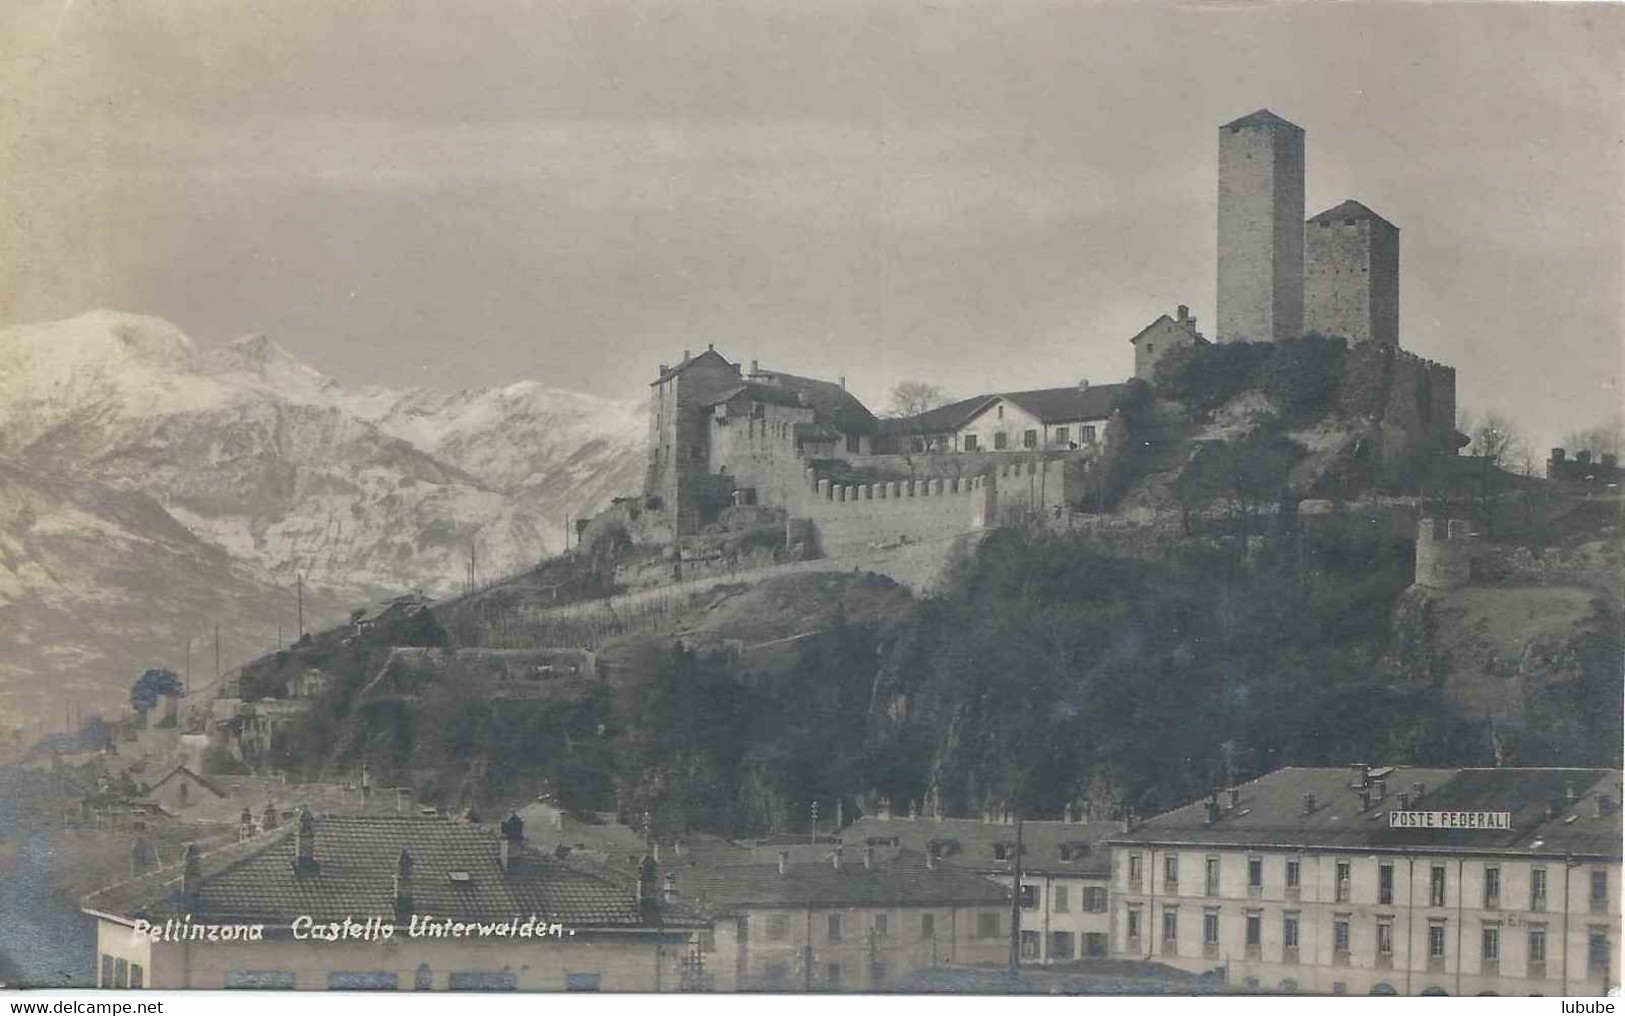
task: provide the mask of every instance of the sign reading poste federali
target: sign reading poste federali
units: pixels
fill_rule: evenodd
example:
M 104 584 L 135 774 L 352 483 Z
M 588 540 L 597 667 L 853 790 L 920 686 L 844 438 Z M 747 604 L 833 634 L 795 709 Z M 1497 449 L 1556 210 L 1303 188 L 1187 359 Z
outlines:
M 1389 813 L 1389 827 L 1407 829 L 1490 830 L 1507 831 L 1512 829 L 1511 812 L 1499 811 L 1394 811 Z

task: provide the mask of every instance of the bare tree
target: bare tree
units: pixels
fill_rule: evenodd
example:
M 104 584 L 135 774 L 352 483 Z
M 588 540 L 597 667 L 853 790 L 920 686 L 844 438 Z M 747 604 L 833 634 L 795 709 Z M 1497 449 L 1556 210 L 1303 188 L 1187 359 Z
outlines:
M 888 416 L 897 422 L 899 450 L 908 466 L 911 478 L 915 471 L 913 454 L 930 450 L 925 444 L 928 438 L 917 421 L 921 415 L 948 402 L 950 397 L 939 386 L 916 380 L 906 380 L 898 383 L 889 394 Z
M 1534 471 L 1528 443 L 1517 423 L 1505 414 L 1491 410 L 1479 415 L 1463 414 L 1463 430 L 1470 436 L 1467 453 L 1479 459 L 1477 490 L 1478 511 L 1486 532 L 1494 532 L 1495 491 L 1498 472 L 1511 472 L 1522 466 L 1526 474 Z

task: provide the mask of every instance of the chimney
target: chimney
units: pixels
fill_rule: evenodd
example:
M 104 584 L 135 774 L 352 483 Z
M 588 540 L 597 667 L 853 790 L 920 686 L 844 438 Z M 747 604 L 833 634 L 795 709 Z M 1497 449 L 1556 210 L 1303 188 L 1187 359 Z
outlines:
M 682 362 L 686 362 L 691 359 L 691 350 L 684 348 L 683 353 Z
M 662 902 L 669 905 L 675 902 L 676 896 L 676 878 L 675 874 L 671 872 L 667 872 L 664 876 L 661 896 Z
M 708 352 L 714 352 L 714 343 L 708 343 Z
M 1221 813 L 1217 792 L 1211 792 L 1205 803 L 1205 812 L 1204 825 L 1211 825 L 1217 822 Z
M 1550 461 L 1554 463 L 1563 463 L 1566 459 L 1566 452 L 1565 448 L 1559 447 L 1551 448 Z
M 639 864 L 637 882 L 637 902 L 642 910 L 648 908 L 655 904 L 657 867 L 652 857 L 645 855 Z
M 1177 310 L 1177 321 L 1182 324 L 1189 322 L 1189 307 L 1186 305 L 1178 305 Z
M 509 871 L 511 859 L 512 843 L 508 838 L 502 838 L 499 843 L 499 866 L 505 874 Z
M 315 868 L 315 847 L 314 820 L 308 808 L 302 808 L 299 815 L 296 837 L 296 868 L 302 872 Z
M 1381 801 L 1385 799 L 1386 791 L 1386 778 L 1379 778 L 1372 781 L 1373 797 L 1375 801 Z
M 1227 790 L 1227 810 L 1234 810 L 1239 806 L 1240 796 L 1239 788 L 1232 787 Z
M 244 806 L 239 817 L 239 840 L 245 840 L 252 838 L 254 831 L 254 821 L 251 810 Z
M 863 852 L 863 862 L 865 870 L 872 870 L 874 866 L 874 847 L 871 845 L 865 845 Z
M 925 855 L 925 862 L 927 870 L 936 870 L 939 860 L 937 849 L 928 845 Z
M 395 914 L 397 923 L 408 923 L 413 911 L 413 859 L 410 851 L 403 847 L 398 854 L 394 879 Z
M 878 801 L 878 813 L 877 817 L 881 820 L 889 820 L 891 817 L 891 799 L 887 796 L 881 796 Z
M 1368 789 L 1363 789 L 1359 791 L 1359 796 L 1361 804 L 1361 812 L 1371 809 L 1372 799 L 1372 792 Z
M 365 802 L 370 798 L 371 786 L 370 767 L 364 763 L 361 768 L 361 775 L 360 779 L 362 800 Z
M 789 858 L 789 851 L 781 849 L 778 853 L 778 868 L 779 874 L 783 875 L 787 873 L 787 869 Z
M 261 827 L 263 831 L 269 831 L 278 827 L 278 816 L 277 811 L 273 803 L 268 802 L 263 810 L 261 818 Z
M 1592 455 L 1589 450 L 1582 449 L 1575 452 L 1575 461 L 1581 465 L 1591 465 Z
M 516 847 L 522 846 L 524 842 L 523 830 L 524 824 L 522 818 L 515 812 L 510 812 L 509 816 L 501 822 L 499 827 L 504 841 Z
M 1316 810 L 1317 802 L 1316 794 L 1312 793 L 1305 793 L 1302 798 L 1302 814 L 1307 815 L 1311 814 Z
M 1400 811 L 1408 810 L 1410 806 L 1411 796 L 1409 792 L 1402 791 L 1398 794 Z
M 753 377 L 759 373 L 759 361 L 754 358 L 750 362 L 750 373 Z
M 395 793 L 395 810 L 397 815 L 404 813 L 407 807 L 406 803 L 410 793 L 409 788 L 403 787 L 397 787 Z
M 188 907 L 196 902 L 202 878 L 201 863 L 201 851 L 195 843 L 187 843 L 184 852 L 182 886 L 182 895 Z
M 1368 779 L 1368 767 L 1363 764 L 1353 764 L 1350 766 L 1351 772 L 1351 781 L 1350 785 L 1351 789 L 1361 790 L 1366 787 Z
M 1426 791 L 1426 786 L 1425 782 L 1419 781 L 1413 781 L 1411 784 L 1411 790 L 1413 801 L 1420 802 Z
M 842 870 L 843 856 L 843 848 L 837 845 L 833 850 L 831 857 L 833 868 L 838 871 Z
M 663 376 L 668 372 L 670 368 L 669 364 L 661 363 L 658 366 L 658 376 Z

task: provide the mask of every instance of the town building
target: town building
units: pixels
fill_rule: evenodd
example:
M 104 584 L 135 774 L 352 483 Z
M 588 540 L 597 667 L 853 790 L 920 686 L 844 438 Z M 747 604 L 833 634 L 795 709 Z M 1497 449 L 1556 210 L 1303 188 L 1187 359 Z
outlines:
M 1218 168 L 1217 339 L 1221 342 L 1294 340 L 1303 334 L 1304 294 L 1304 130 L 1268 110 L 1262 109 L 1219 127 Z
M 1192 972 L 1221 970 L 1231 984 L 1261 990 L 1343 994 L 1602 994 L 1620 984 L 1612 959 L 1620 943 L 1621 773 L 1594 769 L 1438 769 L 1359 766 L 1347 768 L 1286 768 L 1148 820 L 1113 838 L 1113 955 L 1154 960 Z
M 698 935 L 710 922 L 659 893 L 651 861 L 630 881 L 613 869 L 568 862 L 525 844 L 522 824 L 510 818 L 500 833 L 438 817 L 313 816 L 306 810 L 295 821 L 206 854 L 190 846 L 182 862 L 91 894 L 82 909 L 98 921 L 98 986 L 171 989 L 570 990 L 656 991 L 680 989 Z M 322 934 L 334 925 L 344 929 L 336 939 Z M 140 929 L 164 931 L 162 941 Z
M 1196 319 L 1184 304 L 1177 307 L 1177 318 L 1162 315 L 1129 340 L 1134 347 L 1134 378 L 1149 384 L 1155 384 L 1158 364 L 1168 355 L 1176 350 L 1197 345 L 1207 345 L 1209 341 L 1197 328 Z
M 912 850 L 896 850 L 883 857 L 873 846 L 857 850 L 835 845 L 821 862 L 793 862 L 785 850 L 776 864 L 727 864 L 693 867 L 673 880 L 678 898 L 715 918 L 714 947 L 707 955 L 707 981 L 716 991 L 875 991 L 891 989 L 903 976 L 930 966 L 1003 964 L 1009 957 L 1010 903 L 1008 890 L 977 873 Z
M 1047 964 L 1108 957 L 1110 933 L 1109 894 L 1111 875 L 1110 854 L 1103 841 L 1123 830 L 1121 822 L 1091 821 L 1087 804 L 1069 805 L 1062 820 L 1024 820 L 1020 831 L 1021 897 L 1020 955 L 1024 962 Z M 976 818 L 946 818 L 939 814 L 921 815 L 913 807 L 907 816 L 895 816 L 884 802 L 875 814 L 863 816 L 840 833 L 847 850 L 914 851 L 987 877 L 1009 889 L 1014 886 L 1018 833 L 1008 811 Z
M 1305 228 L 1304 285 L 1304 330 L 1344 338 L 1352 342 L 1374 342 L 1389 346 L 1399 345 L 1399 229 L 1362 203 L 1350 199 L 1309 219 Z

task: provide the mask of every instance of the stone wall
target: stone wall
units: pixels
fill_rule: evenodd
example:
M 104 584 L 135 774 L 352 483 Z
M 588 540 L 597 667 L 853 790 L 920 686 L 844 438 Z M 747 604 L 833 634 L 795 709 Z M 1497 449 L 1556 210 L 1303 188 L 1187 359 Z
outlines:
M 811 522 L 820 550 L 825 557 L 835 557 L 919 541 L 942 539 L 985 528 L 994 519 L 995 489 L 990 477 L 923 479 L 859 485 L 834 485 L 808 470 L 802 491 L 790 509 L 794 517 Z
M 1458 588 L 1469 583 L 1472 556 L 1471 527 L 1467 520 L 1424 518 L 1419 521 L 1416 542 L 1415 585 L 1441 590 Z
M 1398 230 L 1366 215 L 1350 220 L 1310 222 L 1305 226 L 1305 330 L 1345 337 L 1352 343 L 1373 341 L 1392 346 L 1398 345 Z

